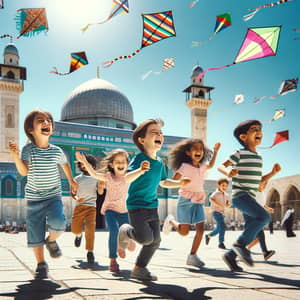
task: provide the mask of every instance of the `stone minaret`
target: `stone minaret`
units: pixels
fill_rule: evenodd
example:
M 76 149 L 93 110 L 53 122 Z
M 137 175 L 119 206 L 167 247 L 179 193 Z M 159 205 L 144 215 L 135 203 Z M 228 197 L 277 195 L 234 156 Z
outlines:
M 206 144 L 207 120 L 207 110 L 212 101 L 210 98 L 210 91 L 214 89 L 213 87 L 204 86 L 204 77 L 197 79 L 198 75 L 203 72 L 202 68 L 198 65 L 193 68 L 191 78 L 191 85 L 184 90 L 186 94 L 186 104 L 191 111 L 191 137 L 196 138 L 202 139 Z M 205 96 L 208 92 L 208 97 Z
M 5 48 L 3 55 L 4 63 L 0 65 L 0 161 L 11 161 L 11 158 L 8 147 L 8 141 L 14 141 L 19 143 L 19 96 L 23 91 L 23 80 L 26 80 L 26 68 L 19 66 L 19 56 L 18 51 L 14 44 L 9 43 Z

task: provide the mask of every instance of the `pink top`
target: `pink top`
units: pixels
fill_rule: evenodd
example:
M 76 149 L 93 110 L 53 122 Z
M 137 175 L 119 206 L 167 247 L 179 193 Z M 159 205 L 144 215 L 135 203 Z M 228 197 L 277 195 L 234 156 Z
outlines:
M 200 164 L 200 167 L 198 168 L 188 163 L 182 163 L 180 167 L 176 172 L 180 173 L 182 176 L 187 177 L 191 179 L 191 183 L 179 189 L 179 195 L 186 198 L 191 199 L 191 202 L 196 203 L 204 203 L 206 198 L 206 194 L 203 187 L 207 169 L 207 165 L 205 164 Z
M 129 185 L 130 184 L 126 182 L 126 180 L 124 176 L 115 176 L 109 172 L 105 174 L 106 184 L 106 195 L 101 210 L 101 214 L 103 214 L 104 215 L 106 210 L 111 210 L 115 211 L 119 213 L 125 213 L 127 212 L 126 205 L 126 198 L 128 190 Z
M 211 198 L 217 202 L 217 203 L 222 205 L 224 207 L 222 208 L 221 208 L 215 205 L 211 201 L 211 211 L 214 212 L 219 212 L 223 214 L 226 206 L 226 202 L 230 201 L 229 200 L 229 196 L 228 193 L 224 192 L 221 192 L 221 191 L 217 189 L 216 191 L 211 194 L 210 198 Z

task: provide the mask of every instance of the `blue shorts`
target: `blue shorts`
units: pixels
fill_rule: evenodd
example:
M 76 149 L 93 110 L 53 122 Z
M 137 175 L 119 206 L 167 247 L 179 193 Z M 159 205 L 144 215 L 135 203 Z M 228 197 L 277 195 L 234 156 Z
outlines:
M 177 218 L 178 222 L 186 224 L 195 224 L 201 222 L 205 222 L 205 214 L 203 204 L 197 203 L 192 203 L 190 199 L 180 196 L 177 205 Z
M 48 230 L 54 232 L 64 232 L 66 224 L 66 220 L 64 214 L 62 201 L 60 196 L 56 196 L 54 197 L 39 201 L 27 201 L 27 215 L 26 219 L 27 233 L 27 239 L 28 247 L 38 247 L 44 245 L 45 241 L 46 227 L 46 223 L 48 226 Z

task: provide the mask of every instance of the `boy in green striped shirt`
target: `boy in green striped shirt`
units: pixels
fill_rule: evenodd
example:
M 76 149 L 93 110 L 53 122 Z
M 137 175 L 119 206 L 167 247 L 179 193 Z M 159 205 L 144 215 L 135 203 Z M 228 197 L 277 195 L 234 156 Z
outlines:
M 270 220 L 270 215 L 262 206 L 257 203 L 255 199 L 260 183 L 267 181 L 277 173 L 280 169 L 279 164 L 274 164 L 272 171 L 262 176 L 262 168 L 263 164 L 262 157 L 256 152 L 256 148 L 261 142 L 263 136 L 262 131 L 262 125 L 260 121 L 256 120 L 248 120 L 239 124 L 234 131 L 234 135 L 243 147 L 243 148 L 236 151 L 221 165 L 218 168 L 219 171 L 232 179 L 232 207 L 239 209 L 242 213 L 245 221 L 244 230 L 233 245 L 231 249 L 223 255 L 223 260 L 232 271 L 242 271 L 242 268 L 237 265 L 236 260 L 236 255 L 249 266 L 253 266 L 253 261 L 249 250 L 245 247 L 255 239 L 257 235 Z M 232 166 L 231 170 L 226 169 Z

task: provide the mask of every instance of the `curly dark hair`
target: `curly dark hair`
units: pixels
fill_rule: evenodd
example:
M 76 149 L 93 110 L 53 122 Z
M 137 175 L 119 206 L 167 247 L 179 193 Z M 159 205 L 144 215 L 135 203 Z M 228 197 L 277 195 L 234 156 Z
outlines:
M 113 150 L 107 154 L 101 162 L 100 165 L 100 172 L 105 173 L 109 172 L 113 174 L 115 174 L 113 169 L 110 164 L 113 163 L 114 160 L 116 156 L 122 154 L 126 157 L 127 163 L 129 163 L 129 157 L 128 152 L 122 149 L 115 149 Z
M 262 126 L 262 123 L 258 120 L 247 120 L 238 124 L 234 130 L 233 134 L 238 141 L 242 146 L 245 146 L 244 142 L 240 139 L 240 135 L 242 134 L 246 134 L 248 130 L 249 130 L 251 126 L 256 125 Z
M 173 170 L 177 170 L 181 165 L 183 163 L 187 163 L 192 164 L 192 158 L 185 153 L 190 150 L 193 144 L 197 143 L 201 143 L 203 146 L 204 153 L 203 157 L 200 162 L 201 163 L 210 159 L 212 155 L 212 150 L 211 150 L 205 146 L 204 142 L 200 139 L 190 138 L 189 139 L 185 139 L 177 143 L 169 150 L 170 164 L 170 165 Z

